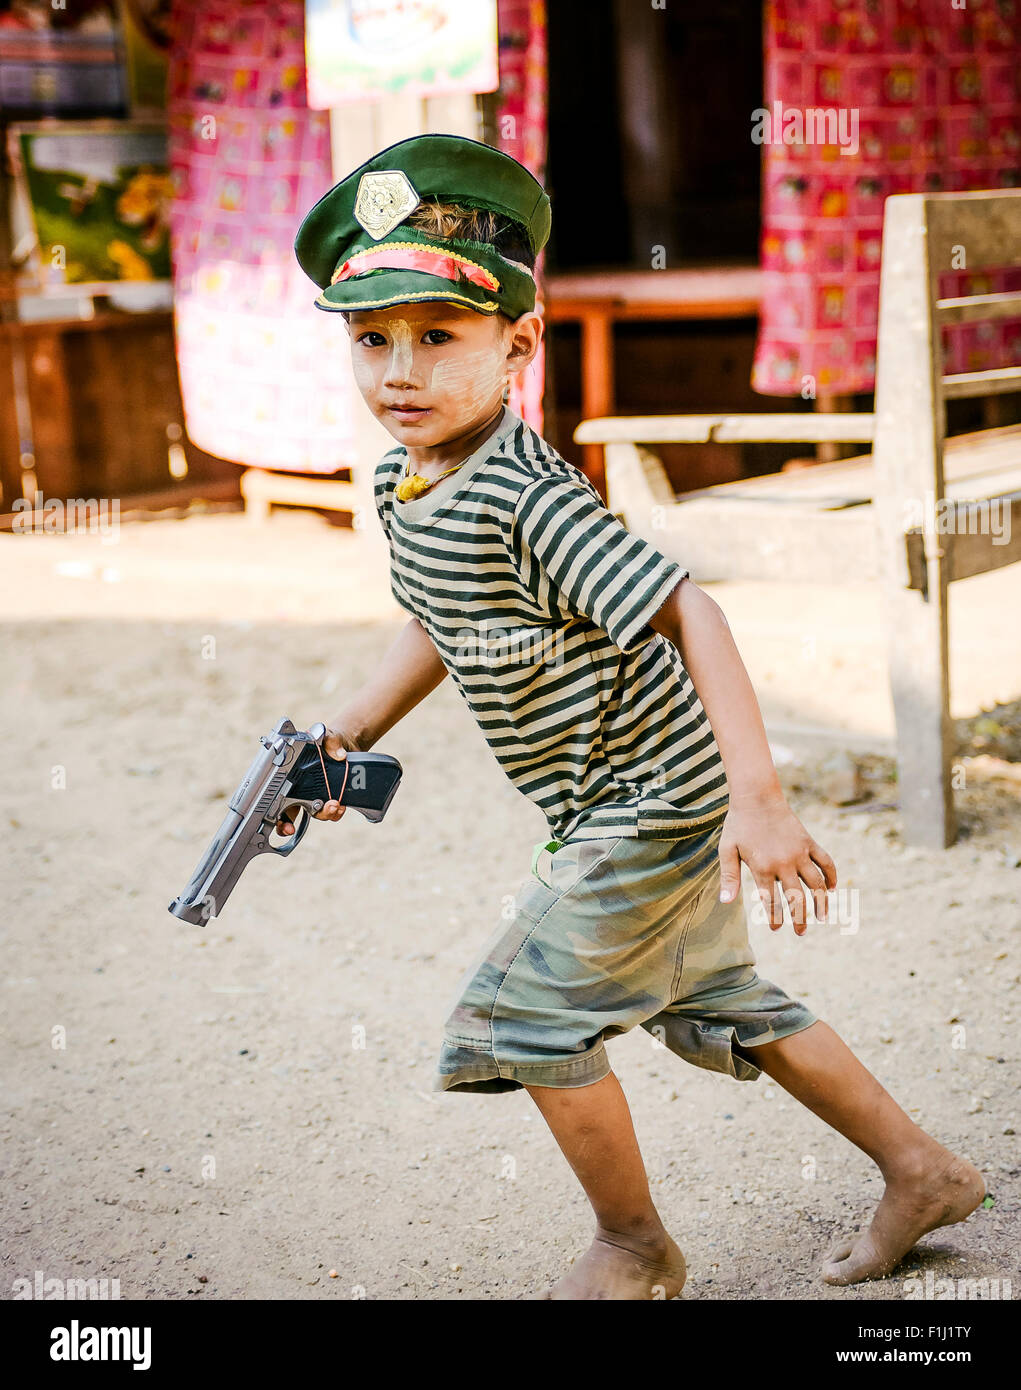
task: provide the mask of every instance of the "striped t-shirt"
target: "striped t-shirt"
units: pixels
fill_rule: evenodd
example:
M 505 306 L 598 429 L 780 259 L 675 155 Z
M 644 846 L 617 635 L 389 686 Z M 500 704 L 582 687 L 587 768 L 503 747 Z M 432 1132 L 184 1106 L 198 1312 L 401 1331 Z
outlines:
M 626 529 L 606 508 L 593 485 L 515 414 L 507 408 L 498 429 L 464 464 L 421 497 L 401 503 L 393 493 L 408 461 L 403 446 L 387 452 L 374 473 L 375 502 L 390 546 L 392 592 L 399 604 L 421 621 L 507 776 L 545 815 L 553 839 L 669 838 L 726 815 L 727 781 L 710 724 L 675 645 L 647 624 L 687 570 Z

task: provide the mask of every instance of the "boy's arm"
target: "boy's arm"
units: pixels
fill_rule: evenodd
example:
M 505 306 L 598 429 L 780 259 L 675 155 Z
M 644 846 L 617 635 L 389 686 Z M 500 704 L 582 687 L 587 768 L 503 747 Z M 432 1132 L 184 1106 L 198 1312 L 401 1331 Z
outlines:
M 740 860 L 744 860 L 753 876 L 772 928 L 779 928 L 783 923 L 782 903 L 775 887 L 778 879 L 790 907 L 796 933 L 804 933 L 806 907 L 803 883 L 813 894 L 817 919 L 826 920 L 826 890 L 836 887 L 836 870 L 831 856 L 814 841 L 786 803 L 772 759 L 757 699 L 722 609 L 687 577 L 678 582 L 649 625 L 675 643 L 712 727 L 727 776 L 731 801 L 719 848 L 721 864 L 721 901 L 734 899 L 740 886 Z
M 413 616 L 384 655 L 374 674 L 351 698 L 330 724 L 325 745 L 327 751 L 335 756 L 340 747 L 366 752 L 417 704 L 436 688 L 448 673 L 435 646 L 418 619 Z
M 366 752 L 419 702 L 440 684 L 447 672 L 436 648 L 418 619 L 412 617 L 384 655 L 377 669 L 330 723 L 323 744 L 325 753 L 341 760 L 348 750 Z M 329 801 L 315 817 L 321 820 L 338 821 L 346 809 L 335 801 Z M 286 814 L 277 824 L 278 834 L 294 834 L 294 825 Z

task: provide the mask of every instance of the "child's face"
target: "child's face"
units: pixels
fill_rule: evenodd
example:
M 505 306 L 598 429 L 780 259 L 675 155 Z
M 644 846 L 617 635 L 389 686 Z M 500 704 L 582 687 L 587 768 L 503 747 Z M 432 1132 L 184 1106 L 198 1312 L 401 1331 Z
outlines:
M 484 315 L 449 302 L 405 303 L 378 310 L 353 312 L 346 316 L 351 342 L 353 372 L 360 391 L 373 413 L 399 443 L 414 448 L 427 448 L 449 442 L 492 419 L 501 403 L 509 372 L 521 370 L 533 357 L 538 343 L 538 316 L 526 315 L 514 323 L 500 315 Z

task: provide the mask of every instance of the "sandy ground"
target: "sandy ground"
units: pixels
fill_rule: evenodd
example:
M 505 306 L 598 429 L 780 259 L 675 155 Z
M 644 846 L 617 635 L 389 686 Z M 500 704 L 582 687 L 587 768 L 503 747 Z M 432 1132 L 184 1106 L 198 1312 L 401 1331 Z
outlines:
M 405 781 L 383 825 L 312 826 L 292 863 L 251 865 L 221 918 L 195 929 L 168 915 L 264 732 L 285 714 L 302 727 L 335 713 L 399 628 L 379 549 L 306 513 L 279 512 L 264 529 L 230 514 L 124 525 L 116 545 L 85 536 L 0 537 L 4 613 L 5 849 L 2 1297 L 18 1277 L 117 1277 L 123 1298 L 513 1299 L 544 1287 L 590 1239 L 589 1209 L 527 1095 L 434 1095 L 429 1079 L 450 994 L 522 877 L 546 823 L 504 778 L 453 688 L 443 686 L 380 745 L 405 763 Z M 858 931 L 818 925 L 804 940 L 751 925 L 760 968 L 830 1021 L 921 1124 L 981 1167 L 995 1202 L 961 1227 L 931 1236 L 892 1279 L 850 1290 L 828 1289 L 816 1276 L 820 1251 L 867 1215 L 881 1188 L 871 1163 L 768 1082 L 740 1083 L 686 1066 L 638 1030 L 611 1043 L 611 1056 L 631 1101 L 656 1200 L 691 1265 L 685 1298 L 903 1299 L 911 1276 L 1011 1279 L 1019 1296 L 1018 936 L 1021 841 L 1018 783 L 970 774 L 960 797 L 964 834 L 946 853 L 903 849 L 883 772 L 891 731 L 878 597 L 869 590 L 713 584 L 751 669 L 796 811 L 837 860 L 843 888 L 857 890 Z M 954 714 L 964 717 L 1021 694 L 1021 566 L 953 587 Z M 814 794 L 814 760 L 836 745 L 871 753 L 872 799 L 839 809 Z

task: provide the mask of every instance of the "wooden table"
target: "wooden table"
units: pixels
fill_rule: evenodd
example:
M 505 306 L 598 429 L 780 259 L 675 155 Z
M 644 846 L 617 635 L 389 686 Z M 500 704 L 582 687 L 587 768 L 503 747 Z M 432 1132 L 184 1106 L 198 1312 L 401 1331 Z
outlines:
M 614 324 L 621 321 L 661 321 L 757 318 L 761 296 L 761 273 L 755 263 L 728 267 L 681 270 L 628 270 L 573 273 L 550 276 L 546 282 L 545 316 L 550 323 L 579 322 L 581 333 L 582 416 L 585 420 L 614 414 Z M 584 471 L 605 498 L 605 471 L 602 445 L 584 445 Z
M 84 495 L 120 499 L 122 516 L 129 503 L 154 509 L 186 504 L 190 498 L 240 499 L 237 465 L 205 453 L 185 437 L 171 309 L 133 312 L 101 309 L 91 317 L 0 321 L 0 530 L 9 529 L 14 501 L 41 492 L 47 499 L 68 499 Z M 188 472 L 184 478 L 170 472 L 171 446 L 177 442 L 184 449 Z

